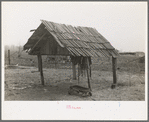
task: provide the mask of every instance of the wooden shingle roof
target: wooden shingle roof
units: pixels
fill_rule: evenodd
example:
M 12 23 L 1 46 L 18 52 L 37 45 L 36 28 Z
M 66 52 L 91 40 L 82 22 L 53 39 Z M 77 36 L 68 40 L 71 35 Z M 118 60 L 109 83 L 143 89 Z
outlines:
M 41 41 L 43 41 L 39 39 L 42 37 L 43 33 L 46 33 L 46 31 L 51 34 L 60 46 L 67 49 L 71 55 L 76 56 L 80 56 L 103 57 L 107 57 L 111 56 L 115 57 L 119 55 L 116 51 L 115 49 L 106 38 L 103 37 L 95 28 L 87 27 L 83 27 L 79 26 L 75 27 L 70 25 L 60 24 L 52 22 L 47 21 L 45 20 L 41 20 L 42 23 L 41 24 L 36 30 L 33 34 L 29 39 L 28 41 L 24 46 L 24 50 L 28 50 L 29 49 L 32 51 L 36 49 L 37 49 L 36 46 Z M 42 30 L 42 34 L 41 32 Z

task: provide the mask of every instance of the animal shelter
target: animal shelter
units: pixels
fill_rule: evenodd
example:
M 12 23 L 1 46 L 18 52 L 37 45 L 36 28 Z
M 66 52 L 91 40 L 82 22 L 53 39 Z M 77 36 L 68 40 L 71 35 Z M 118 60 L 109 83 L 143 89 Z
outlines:
M 71 25 L 68 25 L 56 23 L 44 20 L 41 20 L 41 23 L 37 29 L 30 31 L 35 31 L 32 35 L 28 40 L 28 41 L 24 46 L 24 50 L 26 50 L 27 51 L 29 55 L 37 55 L 38 61 L 38 68 L 40 72 L 42 85 L 44 85 L 44 80 L 42 64 L 42 55 L 53 55 L 70 56 L 72 64 L 73 74 L 73 79 L 76 79 L 76 65 L 78 65 L 78 76 L 84 72 L 88 73 L 87 74 L 88 82 L 88 88 L 84 88 L 80 86 L 76 85 L 77 86 L 73 86 L 69 89 L 75 89 L 79 91 L 89 91 L 90 94 L 91 88 L 90 80 L 91 76 L 91 63 L 92 65 L 91 58 L 94 57 L 112 57 L 112 61 L 113 81 L 112 88 L 114 88 L 117 82 L 116 73 L 116 68 L 117 56 L 119 56 L 118 52 L 116 50 L 105 37 L 102 36 L 95 28 L 89 27 L 83 27 L 79 26 L 75 27 Z M 79 81 L 79 76 L 78 79 Z

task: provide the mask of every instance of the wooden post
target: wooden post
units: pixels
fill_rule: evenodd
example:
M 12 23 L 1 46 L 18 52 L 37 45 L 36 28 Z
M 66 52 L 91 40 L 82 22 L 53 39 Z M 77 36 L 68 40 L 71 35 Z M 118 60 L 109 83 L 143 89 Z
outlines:
M 90 66 L 89 68 L 89 61 L 87 56 L 87 63 L 88 67 L 87 68 L 87 72 L 88 84 L 89 89 L 91 90 L 90 77 L 89 72 L 90 68 L 89 70 Z
M 72 61 L 72 63 L 73 75 L 73 80 L 76 80 L 76 67 Z
M 44 84 L 44 79 L 42 66 L 42 58 L 41 54 L 38 54 L 39 60 L 40 73 L 41 77 L 41 82 L 43 86 Z
M 39 54 L 37 55 L 38 61 L 38 71 L 40 71 L 40 60 L 39 56 L 40 58 Z
M 114 57 L 112 57 L 112 63 L 113 77 L 113 83 L 111 87 L 112 89 L 116 87 L 117 82 L 116 71 L 117 63 L 117 59 Z
M 90 69 L 90 78 L 91 76 L 91 65 L 89 69 Z
M 88 83 L 88 87 L 91 91 L 90 79 L 89 73 L 87 68 L 87 73 Z
M 10 66 L 10 50 L 8 50 L 8 63 Z
M 79 85 L 79 81 L 80 71 L 80 64 L 78 62 L 78 83 Z

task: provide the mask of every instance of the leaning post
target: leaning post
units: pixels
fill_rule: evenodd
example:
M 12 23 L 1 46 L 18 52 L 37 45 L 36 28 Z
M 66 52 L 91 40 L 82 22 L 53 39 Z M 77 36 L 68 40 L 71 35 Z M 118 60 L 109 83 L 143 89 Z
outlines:
M 116 87 L 117 81 L 116 71 L 117 63 L 117 58 L 112 56 L 112 63 L 113 77 L 113 83 L 111 87 L 112 89 Z

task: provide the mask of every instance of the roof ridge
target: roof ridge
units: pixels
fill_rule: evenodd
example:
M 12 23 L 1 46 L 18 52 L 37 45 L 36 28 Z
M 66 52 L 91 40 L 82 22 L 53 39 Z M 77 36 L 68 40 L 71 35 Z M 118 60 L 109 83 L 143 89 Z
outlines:
M 45 21 L 57 24 L 62 24 L 63 25 L 64 24 L 68 26 L 79 27 L 85 27 L 95 29 L 95 27 L 87 26 L 83 26 L 81 25 L 77 26 L 69 24 L 62 23 L 50 21 L 41 19 L 40 21 Z

